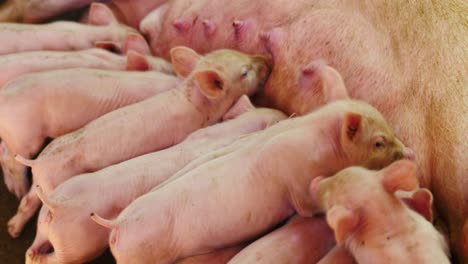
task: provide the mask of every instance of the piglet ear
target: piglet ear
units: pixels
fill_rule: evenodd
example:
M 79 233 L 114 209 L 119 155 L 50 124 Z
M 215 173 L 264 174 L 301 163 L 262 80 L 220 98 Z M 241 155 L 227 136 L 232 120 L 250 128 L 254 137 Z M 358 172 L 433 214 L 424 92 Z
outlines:
M 171 62 L 175 70 L 179 76 L 183 77 L 187 77 L 193 70 L 201 57 L 198 53 L 191 49 L 186 47 L 178 46 L 180 47 L 175 47 L 170 50 Z
M 329 225 L 334 231 L 335 235 L 335 239 L 338 245 L 343 244 L 346 239 L 355 231 L 359 223 L 359 217 L 357 213 L 344 207 L 339 205 L 335 205 L 327 211 L 326 218 Z
M 150 48 L 148 44 L 144 38 L 140 35 L 135 33 L 129 33 L 127 36 L 123 49 L 123 52 L 126 53 L 131 50 L 144 54 L 150 55 L 151 53 Z
M 222 119 L 223 121 L 233 119 L 242 114 L 251 110 L 255 109 L 248 96 L 246 95 L 242 95 L 238 100 L 224 115 Z
M 393 163 L 381 171 L 382 175 L 382 183 L 387 192 L 392 193 L 392 194 L 398 190 L 407 191 L 415 190 L 418 186 L 418 181 L 416 177 L 416 166 L 414 162 L 407 160 L 400 160 Z
M 361 125 L 362 127 L 362 117 L 360 114 L 351 112 L 347 112 L 344 117 L 341 130 L 341 136 L 342 142 L 345 142 L 354 141 L 358 133 L 362 130 Z
M 195 73 L 193 77 L 197 81 L 200 91 L 203 95 L 209 99 L 215 99 L 219 97 L 225 93 L 224 86 L 224 78 L 217 72 L 213 70 L 206 70 L 204 71 L 200 71 Z
M 430 222 L 434 221 L 433 220 L 432 208 L 433 198 L 432 194 L 428 189 L 424 188 L 420 188 L 412 193 L 411 197 L 404 197 L 400 199 L 409 207 L 420 214 L 424 217 Z
M 135 51 L 131 50 L 127 52 L 127 61 L 126 70 L 131 71 L 148 71 L 150 68 L 147 58 L 143 55 Z
M 89 24 L 99 26 L 103 26 L 118 22 L 112 11 L 104 4 L 95 2 L 91 4 L 89 14 L 88 20 Z

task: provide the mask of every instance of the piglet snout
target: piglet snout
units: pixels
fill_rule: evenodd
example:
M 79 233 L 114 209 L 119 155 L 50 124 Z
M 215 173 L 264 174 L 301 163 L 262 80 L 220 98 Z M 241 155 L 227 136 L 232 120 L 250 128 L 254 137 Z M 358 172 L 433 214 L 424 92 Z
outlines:
M 414 152 L 411 148 L 405 147 L 403 151 L 403 158 L 413 161 L 415 160 L 415 156 Z

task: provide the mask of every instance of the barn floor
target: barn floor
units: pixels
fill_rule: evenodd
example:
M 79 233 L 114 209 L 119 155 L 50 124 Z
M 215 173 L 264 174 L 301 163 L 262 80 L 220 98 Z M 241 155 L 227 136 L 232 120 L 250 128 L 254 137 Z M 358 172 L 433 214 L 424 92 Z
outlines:
M 0 173 L 1 178 L 0 183 L 0 263 L 17 264 L 22 264 L 26 262 L 24 256 L 27 249 L 33 242 L 35 235 L 37 214 L 33 220 L 29 222 L 21 236 L 17 239 L 12 239 L 7 232 L 7 223 L 10 217 L 15 214 L 19 202 L 14 195 L 10 194 L 6 188 L 5 184 L 3 182 L 3 175 Z M 107 251 L 104 255 L 92 262 L 92 264 L 110 264 L 115 263 L 109 251 Z

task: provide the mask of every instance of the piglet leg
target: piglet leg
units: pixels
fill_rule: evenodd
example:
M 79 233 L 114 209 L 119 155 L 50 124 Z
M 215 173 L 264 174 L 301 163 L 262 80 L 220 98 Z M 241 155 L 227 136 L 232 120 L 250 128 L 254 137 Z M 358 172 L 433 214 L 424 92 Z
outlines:
M 41 203 L 40 199 L 36 196 L 35 188 L 31 188 L 27 195 L 23 197 L 21 201 L 16 214 L 9 220 L 8 225 L 8 232 L 13 238 L 17 238 L 19 236 L 25 225 L 38 209 L 40 207 Z
M 18 199 L 19 199 L 25 195 L 27 191 L 29 186 L 29 182 L 26 176 L 26 172 L 24 169 L 21 171 L 17 171 L 17 166 L 13 166 L 10 164 L 17 164 L 17 163 L 6 146 L 4 142 L 0 142 L 0 165 L 1 163 L 5 183 L 7 188 L 10 192 L 15 194 Z

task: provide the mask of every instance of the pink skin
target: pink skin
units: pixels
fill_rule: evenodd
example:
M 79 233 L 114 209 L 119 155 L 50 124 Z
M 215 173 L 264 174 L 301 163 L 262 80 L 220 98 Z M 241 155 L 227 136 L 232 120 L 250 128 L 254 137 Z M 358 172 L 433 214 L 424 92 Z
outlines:
M 228 262 L 230 264 L 246 264 L 255 263 L 259 264 L 282 263 L 309 264 L 312 263 L 317 263 L 335 244 L 332 230 L 328 227 L 324 217 L 303 218 L 299 216 L 295 216 L 284 226 L 279 228 L 272 232 L 258 239 L 243 250 Z
M 242 146 L 236 146 L 236 150 L 205 163 L 188 172 L 181 177 L 136 199 L 113 222 L 94 215 L 95 221 L 112 229 L 109 241 L 112 253 L 119 263 L 171 263 L 181 258 L 208 252 L 255 238 L 269 230 L 296 212 L 302 216 L 312 216 L 313 205 L 310 198 L 307 194 L 309 182 L 316 176 L 323 174 L 331 174 L 352 164 L 361 164 L 366 166 L 379 168 L 388 164 L 395 159 L 402 158 L 406 149 L 394 136 L 379 113 L 367 104 L 346 99 L 346 91 L 341 81 L 338 86 L 330 86 L 327 80 L 329 71 L 336 73 L 331 67 L 323 66 L 317 70 L 318 76 L 323 78 L 330 101 L 335 101 L 317 111 L 304 116 L 283 121 L 260 133 L 247 137 Z M 385 137 L 386 147 L 380 146 L 381 137 Z
M 81 8 L 91 4 L 94 0 L 7 0 L 0 6 L 0 21 L 5 22 L 13 22 L 36 23 L 43 22 L 48 19 L 66 12 Z
M 25 118 L 3 125 L 0 129 L 0 135 L 3 139 L 0 160 L 2 164 L 3 174 L 9 190 L 15 193 L 19 198 L 23 196 L 28 186 L 24 179 L 24 168 L 15 162 L 12 155 L 19 154 L 28 157 L 36 154 L 42 145 L 46 137 L 55 137 L 79 128 L 94 118 L 118 107 L 140 101 L 160 91 L 167 89 L 169 86 L 153 89 L 151 81 L 157 80 L 161 82 L 175 83 L 175 78 L 157 74 L 128 74 L 124 76 L 118 76 L 122 73 L 112 73 L 100 71 L 83 70 L 79 71 L 74 70 L 35 74 L 12 80 L 28 72 L 37 72 L 60 68 L 71 68 L 75 66 L 117 70 L 150 70 L 173 73 L 173 66 L 161 59 L 150 56 L 144 56 L 132 50 L 128 51 L 127 57 L 119 56 L 100 49 L 91 49 L 79 52 L 31 52 L 0 56 L 1 67 L 6 68 L 0 75 L 7 84 L 3 86 L 7 91 L 0 92 L 0 100 L 5 101 L 0 108 L 3 118 L 17 118 L 16 113 Z M 90 107 L 98 107 L 106 93 L 109 95 L 115 92 L 116 86 L 121 80 L 123 83 L 119 95 L 124 97 L 120 98 L 113 95 L 105 100 L 120 100 L 114 104 L 109 105 L 104 108 L 84 113 L 82 108 L 75 110 L 66 105 L 60 104 L 49 106 L 46 99 L 50 96 L 60 96 L 60 100 L 65 100 L 71 91 L 85 100 L 94 100 Z M 55 113 L 65 113 L 69 111 L 82 113 L 82 116 L 74 118 L 74 123 L 64 116 L 56 116 L 56 123 L 47 123 L 42 112 L 42 118 L 37 111 L 30 112 L 26 109 L 33 109 L 35 107 Z M 132 77 L 149 76 L 139 80 L 139 84 L 129 89 L 134 83 Z M 99 82 L 106 87 L 94 92 L 95 82 Z M 34 131 L 23 131 L 26 126 L 34 126 L 40 124 Z M 54 79 L 62 75 L 64 79 L 58 81 Z M 89 87 L 82 87 L 83 81 L 89 84 Z M 48 125 L 47 131 L 39 126 Z M 9 144 L 12 149 L 12 153 L 7 149 Z M 63 122 L 68 122 L 68 126 L 64 127 Z M 90 95 L 96 96 L 100 96 L 92 99 Z M 29 58 L 27 62 L 21 60 Z
M 170 47 L 177 45 L 187 45 L 202 53 L 221 48 L 234 48 L 248 53 L 263 52 L 263 45 L 257 34 L 261 32 L 283 24 L 302 11 L 307 1 L 302 0 L 293 2 L 284 0 L 270 1 L 264 0 L 253 3 L 247 0 L 235 1 L 201 1 L 194 3 L 187 1 L 173 1 L 154 10 L 143 19 L 140 25 L 140 30 L 149 38 L 153 52 L 167 58 Z M 251 15 L 256 14 L 259 19 Z
M 228 111 L 224 117 L 233 119 L 222 123 L 197 130 L 180 143 L 172 147 L 123 162 L 93 173 L 83 174 L 66 181 L 60 185 L 45 199 L 49 201 L 43 204 L 51 204 L 54 209 L 52 220 L 45 225 L 38 225 L 37 231 L 40 238 L 28 249 L 27 258 L 34 259 L 40 259 L 47 263 L 81 263 L 90 261 L 104 251 L 108 245 L 109 230 L 98 225 L 91 220 L 89 216 L 92 211 L 106 217 L 114 218 L 131 202 L 165 180 L 192 160 L 201 155 L 231 143 L 241 135 L 260 130 L 285 118 L 284 113 L 271 109 L 255 109 L 245 95 Z M 49 254 L 40 254 L 39 249 L 49 244 L 53 249 Z M 48 235 L 44 236 L 42 229 L 48 229 Z M 76 243 L 87 242 L 76 247 Z M 73 240 L 66 239 L 73 236 Z
M 199 255 L 190 257 L 177 261 L 176 264 L 224 264 L 228 263 L 228 261 L 238 253 L 245 247 L 241 245 L 242 246 L 236 246 L 229 248 L 219 250 L 206 254 Z
M 318 177 L 311 183 L 310 192 L 320 211 L 325 211 L 328 223 L 334 231 L 337 243 L 346 247 L 358 262 L 363 264 L 372 263 L 449 263 L 447 245 L 442 235 L 432 226 L 431 222 L 407 207 L 394 193 L 400 190 L 407 191 L 416 190 L 412 197 L 415 203 L 430 210 L 432 203 L 432 194 L 426 189 L 418 189 L 418 182 L 416 176 L 416 167 L 413 162 L 405 161 L 398 161 L 380 171 L 372 171 L 358 167 L 352 167 L 344 170 L 329 178 Z
M 76 50 L 92 48 L 96 43 L 109 41 L 117 43 L 123 44 L 128 33 L 131 32 L 137 33 L 134 29 L 117 23 L 117 21 L 110 10 L 103 4 L 94 3 L 91 7 L 90 14 L 90 25 L 86 25 L 73 22 L 57 22 L 41 25 L 37 25 L 5 23 L 0 25 L 0 38 L 2 41 L 0 48 L 0 54 L 7 54 L 26 51 L 49 50 L 61 51 L 70 50 Z M 23 41 L 27 39 L 35 41 Z
M 197 50 L 206 51 L 217 48 L 236 46 L 240 51 L 250 51 L 256 41 L 248 41 L 252 46 L 239 45 L 234 40 L 236 31 L 227 29 L 233 24 L 233 18 L 262 25 L 265 19 L 265 26 L 250 26 L 255 30 L 247 36 L 259 36 L 266 46 L 253 52 L 271 52 L 274 59 L 273 71 L 261 99 L 267 106 L 278 108 L 289 114 L 303 114 L 324 102 L 318 83 L 309 83 L 305 69 L 310 61 L 322 58 L 338 69 L 343 74 L 351 97 L 367 101 L 379 109 L 395 129 L 396 133 L 418 153 L 418 178 L 423 186 L 431 189 L 434 193 L 436 206 L 443 222 L 447 223 L 452 247 L 461 262 L 468 262 L 468 251 L 463 248 L 462 230 L 468 215 L 468 189 L 466 139 L 466 100 L 464 71 L 465 63 L 465 43 L 466 27 L 459 23 L 466 10 L 463 0 L 438 1 L 424 4 L 399 0 L 390 2 L 384 0 L 368 1 L 331 1 L 317 0 L 307 1 L 308 6 L 300 7 L 300 15 L 296 15 L 290 1 L 280 8 L 263 8 L 273 6 L 281 0 L 270 1 L 261 7 L 271 13 L 259 15 L 254 4 L 244 5 L 235 9 L 226 8 L 240 1 L 195 1 L 180 0 L 170 2 L 166 11 L 146 19 L 140 24 L 141 31 L 149 36 L 153 52 L 166 56 L 171 46 L 183 43 Z M 211 33 L 214 24 L 217 29 L 213 33 L 205 34 L 203 28 L 206 23 Z M 276 16 L 277 23 L 266 23 Z M 288 9 L 287 16 L 281 13 Z M 245 9 L 246 15 L 241 16 Z
M 124 23 L 132 27 L 137 28 L 144 17 L 154 9 L 164 4 L 168 0 L 115 0 L 107 4 L 115 13 L 119 13 L 123 19 Z
M 75 175 L 86 172 L 92 172 L 137 156 L 169 147 L 180 142 L 189 134 L 198 129 L 215 123 L 222 117 L 238 98 L 245 94 L 251 95 L 262 85 L 268 73 L 268 67 L 263 57 L 247 55 L 229 50 L 222 50 L 211 53 L 203 57 L 188 48 L 181 47 L 172 49 L 172 62 L 179 75 L 186 78 L 176 88 L 152 97 L 142 102 L 119 109 L 102 116 L 76 131 L 57 138 L 48 145 L 34 162 L 17 156 L 17 160 L 24 164 L 32 167 L 33 185 L 40 185 L 46 194 L 50 193 L 58 184 Z M 19 220 L 14 222 L 24 223 L 40 204 L 32 191 L 24 198 L 25 202 L 20 205 L 19 212 L 28 212 L 25 218 L 22 213 Z M 12 225 L 11 230 L 16 231 L 16 226 Z
M 125 70 L 128 68 L 136 70 L 143 69 L 160 71 L 171 74 L 173 70 L 171 65 L 163 60 L 154 57 L 139 55 L 143 57 L 138 65 L 142 65 L 146 61 L 148 67 L 137 67 L 135 62 L 137 54 L 131 51 L 130 59 L 133 63 L 129 68 L 127 64 L 127 57 L 122 56 L 100 49 L 89 49 L 81 51 L 38 51 L 17 53 L 13 54 L 0 56 L 0 90 L 9 81 L 22 75 L 29 73 L 46 71 L 71 68 L 88 68 L 108 70 Z
M 2 155 L 0 159 L 4 172 L 4 176 L 8 189 L 20 197 L 27 191 L 28 185 L 25 166 L 15 161 L 13 157 L 18 154 L 29 159 L 38 153 L 47 138 L 55 138 L 80 128 L 91 121 L 111 111 L 140 101 L 173 88 L 181 82 L 177 77 L 156 72 L 124 72 L 87 69 L 69 69 L 31 74 L 18 78 L 8 84 L 6 88 L 0 91 L 0 118 L 1 122 L 0 133 L 2 140 Z M 9 223 L 9 231 L 12 236 L 17 237 L 25 222 L 36 211 L 37 203 L 32 202 L 34 191 L 25 197 L 20 204 L 18 213 Z
M 7 0 L 0 6 L 0 21 L 5 22 L 39 23 L 63 14 L 70 11 L 85 7 L 96 1 L 92 0 Z M 121 21 L 130 26 L 137 27 L 141 19 L 148 13 L 155 8 L 167 1 L 168 0 L 113 0 L 113 1 L 105 4 L 120 18 Z
M 142 55 L 148 53 L 149 47 L 145 40 L 139 34 L 129 33 L 124 44 L 124 50 L 127 56 L 122 56 L 100 49 L 95 48 L 79 51 L 38 51 L 24 52 L 0 56 L 0 90 L 9 81 L 22 75 L 29 73 L 71 68 L 91 68 L 107 70 L 148 70 L 159 71 L 170 74 L 175 74 L 172 65 L 165 60 L 148 55 Z
M 357 264 L 353 257 L 347 249 L 342 246 L 337 245 L 324 256 L 321 260 L 316 263 L 318 264 Z

